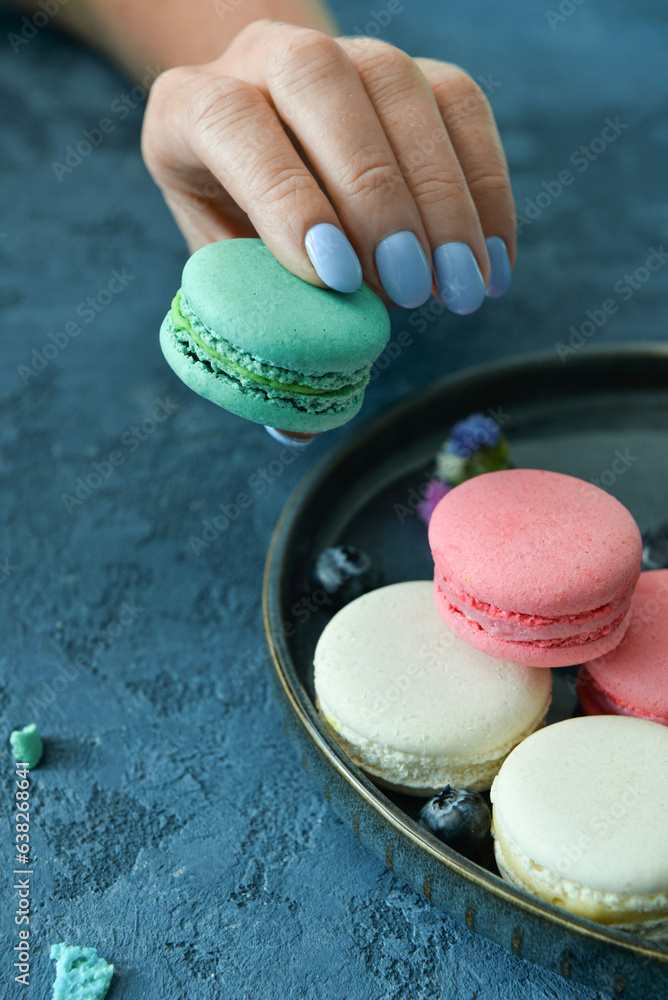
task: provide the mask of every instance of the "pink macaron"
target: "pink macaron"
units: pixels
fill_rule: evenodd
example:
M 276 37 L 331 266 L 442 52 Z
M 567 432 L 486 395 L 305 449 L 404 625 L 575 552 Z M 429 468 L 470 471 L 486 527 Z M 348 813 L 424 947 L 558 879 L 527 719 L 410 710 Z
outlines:
M 625 637 L 614 651 L 584 664 L 579 670 L 576 682 L 577 693 L 584 712 L 588 715 L 609 714 L 635 716 L 668 725 L 668 569 L 642 572 L 633 598 L 631 620 Z
M 435 564 L 435 596 L 438 610 L 452 631 L 476 647 L 500 659 L 534 666 L 555 667 L 576 664 L 608 653 L 619 644 L 629 624 L 631 599 L 640 573 L 642 546 L 639 528 L 629 511 L 612 496 L 590 483 L 562 474 L 541 470 L 515 469 L 488 473 L 466 481 L 447 494 L 436 507 L 429 526 L 429 540 Z

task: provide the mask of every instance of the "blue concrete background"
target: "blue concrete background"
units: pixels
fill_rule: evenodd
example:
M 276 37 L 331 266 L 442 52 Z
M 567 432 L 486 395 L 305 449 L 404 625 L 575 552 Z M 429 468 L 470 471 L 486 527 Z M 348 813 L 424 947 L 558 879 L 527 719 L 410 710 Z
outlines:
M 1 520 L 0 563 L 0 719 L 4 733 L 34 719 L 43 733 L 47 750 L 32 783 L 32 970 L 28 989 L 12 983 L 15 894 L 10 888 L 13 851 L 6 823 L 1 974 L 8 996 L 50 996 L 49 944 L 60 940 L 94 946 L 116 966 L 110 1000 L 201 1000 L 213 997 L 494 1000 L 592 1000 L 596 996 L 511 956 L 452 922 L 392 875 L 333 813 L 306 777 L 274 714 L 260 611 L 261 570 L 272 528 L 299 475 L 336 439 L 355 433 L 360 422 L 327 436 L 276 474 L 277 447 L 262 430 L 208 405 L 178 383 L 159 354 L 157 332 L 186 260 L 184 243 L 139 157 L 142 104 L 125 116 L 121 99 L 132 87 L 99 59 L 45 27 L 18 48 L 8 36 L 21 33 L 21 15 L 0 10 L 0 114 L 2 121 L 0 242 L 3 363 L 0 369 Z M 433 316 L 419 335 L 407 312 L 394 315 L 394 331 L 414 330 L 414 344 L 368 390 L 366 416 L 438 376 L 484 360 L 562 344 L 607 297 L 620 306 L 590 342 L 664 338 L 668 266 L 624 298 L 614 288 L 667 239 L 668 207 L 665 195 L 668 9 L 660 0 L 588 0 L 555 4 L 405 0 L 381 34 L 409 51 L 459 62 L 489 90 L 510 161 L 518 210 L 524 217 L 516 276 L 510 294 L 468 318 Z M 188 540 L 239 493 L 251 491 L 253 503 L 196 554 Z M 106 116 L 115 125 L 98 148 L 59 178 L 51 166 Z M 387 4 L 337 0 L 342 29 L 375 32 Z M 570 158 L 602 133 L 607 117 L 623 123 L 619 137 L 581 172 Z M 6 793 L 12 789 L 13 765 L 7 743 L 0 753 Z M 553 182 L 568 168 L 575 180 L 559 194 Z M 257 470 L 265 472 L 265 489 L 250 485 Z

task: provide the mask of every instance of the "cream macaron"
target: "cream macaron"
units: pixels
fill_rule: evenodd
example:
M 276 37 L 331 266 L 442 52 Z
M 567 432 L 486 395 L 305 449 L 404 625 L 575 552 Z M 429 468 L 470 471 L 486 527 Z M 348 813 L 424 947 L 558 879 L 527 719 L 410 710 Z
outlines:
M 668 932 L 668 727 L 628 716 L 600 716 L 567 719 L 532 735 L 511 753 L 494 781 L 491 792 L 493 807 L 492 825 L 497 863 L 502 876 L 515 886 L 581 916 L 614 927 L 661 937 Z
M 365 594 L 341 609 L 326 626 L 315 649 L 315 684 L 318 710 L 341 747 L 353 761 L 381 785 L 412 794 L 430 796 L 448 786 L 487 790 L 508 753 L 543 722 L 551 699 L 551 672 L 502 661 L 468 645 L 452 633 L 435 608 L 431 580 L 392 584 Z

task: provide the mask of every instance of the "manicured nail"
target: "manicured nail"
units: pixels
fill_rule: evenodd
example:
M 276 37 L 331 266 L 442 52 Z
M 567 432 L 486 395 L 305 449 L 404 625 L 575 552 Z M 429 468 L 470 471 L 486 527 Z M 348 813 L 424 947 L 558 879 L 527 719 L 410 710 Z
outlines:
M 303 434 L 296 432 L 288 432 L 265 425 L 265 429 L 272 438 L 281 443 L 296 448 L 301 448 L 310 444 L 314 438 L 316 434 Z
M 321 280 L 332 289 L 342 292 L 354 292 L 361 286 L 363 274 L 359 260 L 352 246 L 342 231 L 332 224 L 322 223 L 314 226 L 307 232 L 305 239 L 305 248 L 313 266 Z
M 449 310 L 459 315 L 466 315 L 478 309 L 484 300 L 485 292 L 484 280 L 473 253 L 468 245 L 458 242 L 451 242 L 442 245 L 434 251 L 433 256 L 437 285 L 440 298 Z
M 427 258 L 418 239 L 411 231 L 401 231 L 393 234 L 381 241 L 376 249 L 375 260 L 382 286 L 389 298 L 398 305 L 408 308 L 414 308 L 423 304 L 430 297 L 432 286 L 432 276 Z
M 491 277 L 485 293 L 487 297 L 497 298 L 503 296 L 509 288 L 511 281 L 511 270 L 508 252 L 504 241 L 499 237 L 488 237 L 486 242 L 491 268 Z

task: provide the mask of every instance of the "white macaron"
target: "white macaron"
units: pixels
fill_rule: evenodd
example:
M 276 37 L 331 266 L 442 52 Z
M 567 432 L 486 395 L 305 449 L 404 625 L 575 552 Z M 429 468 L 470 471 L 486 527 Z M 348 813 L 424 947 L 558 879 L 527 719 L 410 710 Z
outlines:
M 364 595 L 341 609 L 323 630 L 315 652 L 315 685 L 318 709 L 347 755 L 378 783 L 405 792 L 429 797 L 449 785 L 483 790 L 488 788 L 508 753 L 543 722 L 551 697 L 551 671 L 504 662 L 473 648 L 453 634 L 435 609 L 432 580 L 392 584 Z
M 504 878 L 516 886 L 579 915 L 615 927 L 662 936 L 668 929 L 668 727 L 646 720 L 622 716 L 595 716 L 565 720 L 533 734 L 507 758 L 491 788 L 496 861 Z

